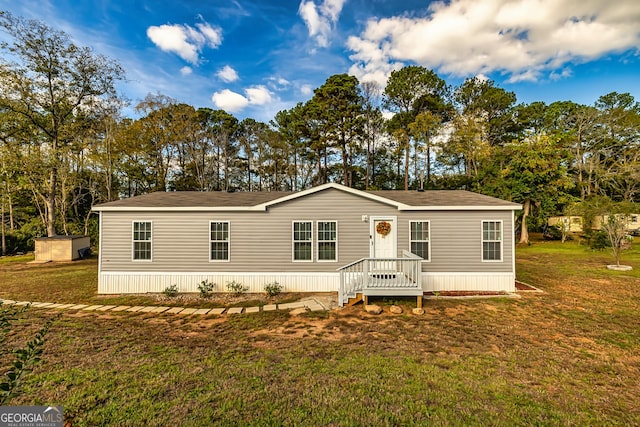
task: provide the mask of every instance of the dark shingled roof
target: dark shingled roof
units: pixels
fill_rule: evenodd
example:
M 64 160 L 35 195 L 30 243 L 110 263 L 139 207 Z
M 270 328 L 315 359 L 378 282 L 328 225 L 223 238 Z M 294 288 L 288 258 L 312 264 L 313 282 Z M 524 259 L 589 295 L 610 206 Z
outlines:
M 292 192 L 224 192 L 220 191 L 210 192 L 184 191 L 179 191 L 175 192 L 156 192 L 102 204 L 95 207 L 155 207 L 159 208 L 166 207 L 249 207 L 261 204 L 267 202 L 292 194 Z
M 247 208 L 275 201 L 281 198 L 294 195 L 294 192 L 208 192 L 181 191 L 177 192 L 156 192 L 134 197 L 106 203 L 95 206 L 96 210 L 107 210 L 125 210 L 129 208 L 219 208 Z M 317 187 L 317 191 L 324 191 L 329 188 L 333 188 L 343 191 L 352 191 L 365 197 L 369 195 L 386 199 L 393 204 L 400 204 L 412 207 L 495 207 L 520 209 L 520 205 L 500 199 L 463 190 L 446 190 L 408 191 L 400 190 L 364 191 L 354 190 L 335 184 L 327 184 Z M 314 188 L 306 191 L 314 192 Z
M 367 191 L 369 193 L 411 206 L 512 206 L 516 206 L 517 204 L 500 199 L 468 191 L 460 190 L 427 190 L 423 191 L 409 190 L 384 190 L 382 191 Z

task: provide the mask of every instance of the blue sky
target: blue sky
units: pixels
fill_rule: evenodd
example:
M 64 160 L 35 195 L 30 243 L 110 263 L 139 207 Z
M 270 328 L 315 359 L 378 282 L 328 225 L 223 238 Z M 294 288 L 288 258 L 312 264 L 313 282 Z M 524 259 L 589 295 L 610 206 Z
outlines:
M 28 18 L 39 19 L 71 35 L 74 41 L 117 60 L 125 68 L 127 80 L 119 88 L 134 104 L 150 93 L 160 93 L 197 107 L 222 108 L 241 119 L 248 116 L 266 122 L 278 111 L 305 101 L 333 74 L 351 73 L 362 81 L 373 80 L 383 85 L 390 72 L 403 66 L 417 64 L 433 69 L 450 84 L 457 85 L 467 77 L 482 76 L 493 79 L 497 85 L 516 93 L 519 102 L 570 100 L 591 105 L 599 96 L 613 91 L 629 92 L 640 101 L 640 0 L 455 0 L 443 2 L 408 0 L 163 0 L 0 0 L 0 9 Z

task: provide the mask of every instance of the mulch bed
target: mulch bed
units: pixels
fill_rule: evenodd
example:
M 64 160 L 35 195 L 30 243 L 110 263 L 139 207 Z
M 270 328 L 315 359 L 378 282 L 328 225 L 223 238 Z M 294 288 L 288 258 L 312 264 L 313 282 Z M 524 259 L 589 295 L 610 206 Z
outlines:
M 537 288 L 528 284 L 515 280 L 516 291 L 530 291 L 539 292 L 541 291 Z
M 484 296 L 501 295 L 505 295 L 505 292 L 489 291 L 442 291 L 440 292 L 425 292 L 425 296 L 444 296 L 448 297 L 463 296 Z M 540 290 L 532 286 L 522 282 L 516 280 L 515 285 L 517 292 L 523 291 L 527 291 L 540 292 Z
M 466 296 L 485 296 L 502 295 L 506 295 L 506 292 L 486 291 L 443 291 L 439 292 L 425 292 L 424 295 L 427 296 L 441 296 L 445 297 Z

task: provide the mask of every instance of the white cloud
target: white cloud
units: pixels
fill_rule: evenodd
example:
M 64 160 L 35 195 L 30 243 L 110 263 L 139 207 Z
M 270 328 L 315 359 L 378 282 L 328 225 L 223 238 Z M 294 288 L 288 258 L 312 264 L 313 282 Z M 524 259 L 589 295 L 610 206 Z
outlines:
M 305 84 L 300 87 L 300 91 L 303 95 L 308 96 L 312 95 L 313 93 L 313 86 L 309 84 Z
M 212 95 L 212 102 L 219 108 L 232 113 L 238 112 L 250 105 L 264 105 L 274 101 L 273 95 L 265 86 L 260 85 L 250 87 L 244 90 L 245 95 L 226 89 L 216 92 Z
M 552 71 L 549 76 L 551 80 L 555 81 L 572 76 L 573 73 L 572 73 L 571 69 L 567 68 L 565 68 L 559 72 L 556 71 Z
M 324 0 L 318 5 L 312 0 L 302 0 L 299 6 L 298 13 L 306 24 L 310 37 L 314 38 L 318 46 L 326 48 L 329 44 L 329 39 L 332 30 L 339 17 L 343 6 L 346 0 Z
M 214 49 L 221 45 L 222 41 L 222 32 L 221 28 L 212 26 L 212 25 L 206 22 L 196 23 L 196 26 L 200 32 L 201 35 L 204 36 L 204 40 L 208 46 Z
M 273 76 L 268 78 L 268 84 L 271 89 L 278 91 L 282 91 L 289 87 L 290 86 L 290 82 L 286 79 L 282 77 L 277 77 Z
M 249 104 L 256 105 L 263 105 L 268 103 L 272 101 L 272 94 L 265 86 L 259 85 L 245 89 L 245 93 L 248 99 Z
M 231 66 L 227 65 L 226 65 L 215 74 L 222 80 L 228 83 L 238 81 L 239 77 L 237 73 Z
M 193 64 L 197 64 L 199 59 L 200 54 L 205 45 L 215 49 L 222 43 L 222 30 L 207 23 L 198 23 L 195 28 L 185 24 L 185 25 L 176 24 L 170 25 L 151 26 L 147 28 L 147 35 L 151 41 L 163 51 L 175 53 L 186 61 Z
M 640 21 L 640 2 L 636 0 L 525 0 L 453 0 L 449 2 L 435 2 L 430 5 L 426 16 L 418 18 L 403 16 L 370 20 L 362 34 L 348 38 L 347 46 L 353 53 L 350 58 L 355 62 L 349 71 L 363 81 L 372 80 L 384 85 L 390 72 L 406 63 L 415 63 L 454 76 L 465 76 L 498 72 L 508 75 L 510 81 L 537 80 L 546 74 L 552 79 L 564 78 L 572 73 L 567 65 L 592 60 L 609 54 L 635 49 L 640 52 L 640 33 L 637 29 Z
M 215 92 L 212 96 L 212 100 L 215 105 L 219 108 L 229 112 L 236 112 L 241 110 L 245 108 L 249 103 L 248 99 L 242 95 L 238 93 L 232 91 L 228 89 L 221 90 L 223 91 Z
M 181 75 L 186 76 L 191 75 L 193 71 L 191 67 L 187 66 L 185 66 L 180 69 L 180 71 Z

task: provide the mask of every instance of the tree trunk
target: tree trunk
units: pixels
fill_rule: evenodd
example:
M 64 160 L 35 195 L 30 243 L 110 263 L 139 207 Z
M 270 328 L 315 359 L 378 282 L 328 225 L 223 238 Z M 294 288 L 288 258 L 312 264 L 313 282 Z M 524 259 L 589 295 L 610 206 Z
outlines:
M 519 243 L 529 243 L 529 237 L 527 223 L 527 217 L 529 216 L 531 200 L 526 198 L 523 205 L 523 213 L 521 231 L 521 235 Z
M 45 201 L 47 211 L 46 224 L 48 238 L 56 235 L 55 226 L 56 215 L 55 214 L 55 197 L 57 186 L 57 166 L 52 166 L 50 174 L 49 193 Z
M 367 142 L 366 163 L 365 184 L 365 190 L 368 190 L 370 185 L 371 162 L 371 145 L 370 138 L 367 138 Z
M 323 153 L 324 162 L 323 169 L 323 179 L 322 183 L 324 184 L 328 182 L 328 149 L 329 148 L 325 147 Z
M 5 187 L 8 205 L 9 223 L 9 230 L 13 231 L 15 228 L 14 224 L 13 207 L 13 203 L 11 194 L 9 191 L 9 186 L 7 181 L 5 181 Z
M 343 175 L 343 182 L 345 186 L 351 187 L 350 183 L 349 182 L 349 162 L 347 149 L 345 143 L 345 146 L 343 146 L 342 153 Z
M 408 141 L 407 143 L 405 153 L 404 177 L 404 190 L 408 190 L 409 188 L 409 164 L 410 152 L 409 154 L 410 148 Z
M 426 169 L 427 175 L 426 173 L 427 189 L 432 188 L 430 187 L 431 179 L 431 165 L 430 152 L 431 154 L 430 144 L 427 138 L 426 149 Z
M 1 254 L 2 256 L 6 255 L 6 248 L 5 227 L 5 220 L 4 216 L 5 214 L 5 210 L 4 195 L 0 204 L 1 206 L 0 222 L 1 236 Z

